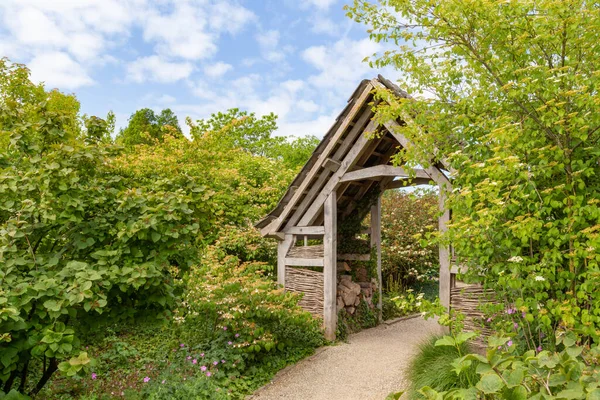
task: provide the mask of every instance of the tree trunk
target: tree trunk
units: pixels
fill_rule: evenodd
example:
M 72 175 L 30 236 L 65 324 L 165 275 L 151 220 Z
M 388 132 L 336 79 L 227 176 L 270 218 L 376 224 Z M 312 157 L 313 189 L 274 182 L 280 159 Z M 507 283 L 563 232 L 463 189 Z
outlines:
M 33 390 L 28 394 L 33 397 L 42 389 L 53 374 L 58 368 L 58 364 L 56 358 L 51 358 L 47 367 L 39 381 Z

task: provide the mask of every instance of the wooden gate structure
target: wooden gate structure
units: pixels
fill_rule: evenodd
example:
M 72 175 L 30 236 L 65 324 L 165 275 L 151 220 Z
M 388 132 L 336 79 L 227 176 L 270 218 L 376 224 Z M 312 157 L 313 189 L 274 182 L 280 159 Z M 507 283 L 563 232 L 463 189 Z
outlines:
M 381 314 L 381 251 L 380 194 L 387 189 L 426 183 L 439 186 L 441 214 L 438 229 L 445 230 L 451 213 L 443 208 L 445 194 L 453 188 L 444 166 L 439 163 L 427 168 L 409 171 L 402 166 L 392 166 L 392 158 L 398 151 L 411 145 L 408 139 L 398 132 L 404 121 L 392 120 L 380 125 L 373 120 L 374 113 L 372 104 L 375 89 L 387 89 L 397 96 L 408 99 L 408 95 L 391 82 L 380 75 L 376 79 L 362 81 L 350 98 L 347 104 L 274 210 L 256 224 L 262 235 L 278 239 L 277 280 L 286 290 L 305 293 L 300 305 L 314 314 L 322 316 L 327 340 L 334 340 L 337 322 L 336 292 L 338 287 L 338 270 L 345 260 L 369 259 L 372 255 L 376 256 L 379 308 Z M 369 232 L 371 251 L 367 254 L 338 254 L 338 225 L 348 218 L 362 218 L 358 205 L 362 198 L 377 195 L 370 208 L 371 220 Z M 456 271 L 451 270 L 449 248 L 439 246 L 439 292 L 441 304 L 450 307 Z

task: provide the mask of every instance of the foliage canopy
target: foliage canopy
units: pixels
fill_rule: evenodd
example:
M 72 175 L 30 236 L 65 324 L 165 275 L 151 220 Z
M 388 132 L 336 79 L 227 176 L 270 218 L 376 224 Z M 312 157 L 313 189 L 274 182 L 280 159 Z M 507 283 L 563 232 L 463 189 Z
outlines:
M 411 165 L 429 165 L 432 161 L 428 155 L 433 147 L 438 150 L 438 158 L 455 171 L 453 183 L 455 188 L 447 203 L 453 212 L 453 220 L 443 240 L 451 243 L 461 261 L 470 266 L 470 279 L 492 284 L 504 301 L 526 315 L 532 332 L 545 332 L 551 341 L 557 328 L 572 329 L 596 341 L 600 340 L 600 292 L 596 290 L 600 282 L 600 235 L 600 179 L 598 172 L 600 153 L 600 114 L 596 113 L 600 99 L 600 40 L 600 9 L 596 3 L 575 0 L 513 1 L 480 1 L 382 0 L 378 4 L 357 0 L 347 10 L 351 17 L 368 25 L 372 40 L 395 44 L 395 49 L 371 59 L 372 65 L 393 67 L 401 71 L 401 85 L 416 97 L 410 100 L 398 99 L 384 92 L 378 94 L 389 101 L 378 108 L 378 117 L 381 121 L 400 117 L 408 122 L 401 132 L 416 144 L 403 155 Z M 535 333 L 529 339 L 531 347 L 540 339 Z

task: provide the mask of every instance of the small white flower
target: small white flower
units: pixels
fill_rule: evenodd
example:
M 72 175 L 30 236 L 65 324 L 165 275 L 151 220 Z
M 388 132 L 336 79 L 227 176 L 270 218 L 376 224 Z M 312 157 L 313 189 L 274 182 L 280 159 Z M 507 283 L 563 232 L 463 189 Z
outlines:
M 536 276 L 535 279 L 535 281 L 545 281 L 545 278 L 541 276 Z
M 509 257 L 508 262 L 519 263 L 523 261 L 523 258 L 519 256 L 514 256 L 510 258 Z

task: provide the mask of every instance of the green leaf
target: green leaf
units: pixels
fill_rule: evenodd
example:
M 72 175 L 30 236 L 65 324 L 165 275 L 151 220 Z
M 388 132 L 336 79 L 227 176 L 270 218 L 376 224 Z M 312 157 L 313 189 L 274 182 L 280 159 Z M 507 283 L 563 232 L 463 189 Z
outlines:
M 161 234 L 155 231 L 153 231 L 151 235 L 153 242 L 155 242 L 155 243 L 159 241 L 161 237 Z
M 435 342 L 435 346 L 455 346 L 456 344 L 455 339 L 450 336 L 445 336 Z
M 476 387 L 480 390 L 486 394 L 492 394 L 498 392 L 505 387 L 504 383 L 500 377 L 494 373 L 490 373 L 482 376 L 480 380 L 477 384 Z

